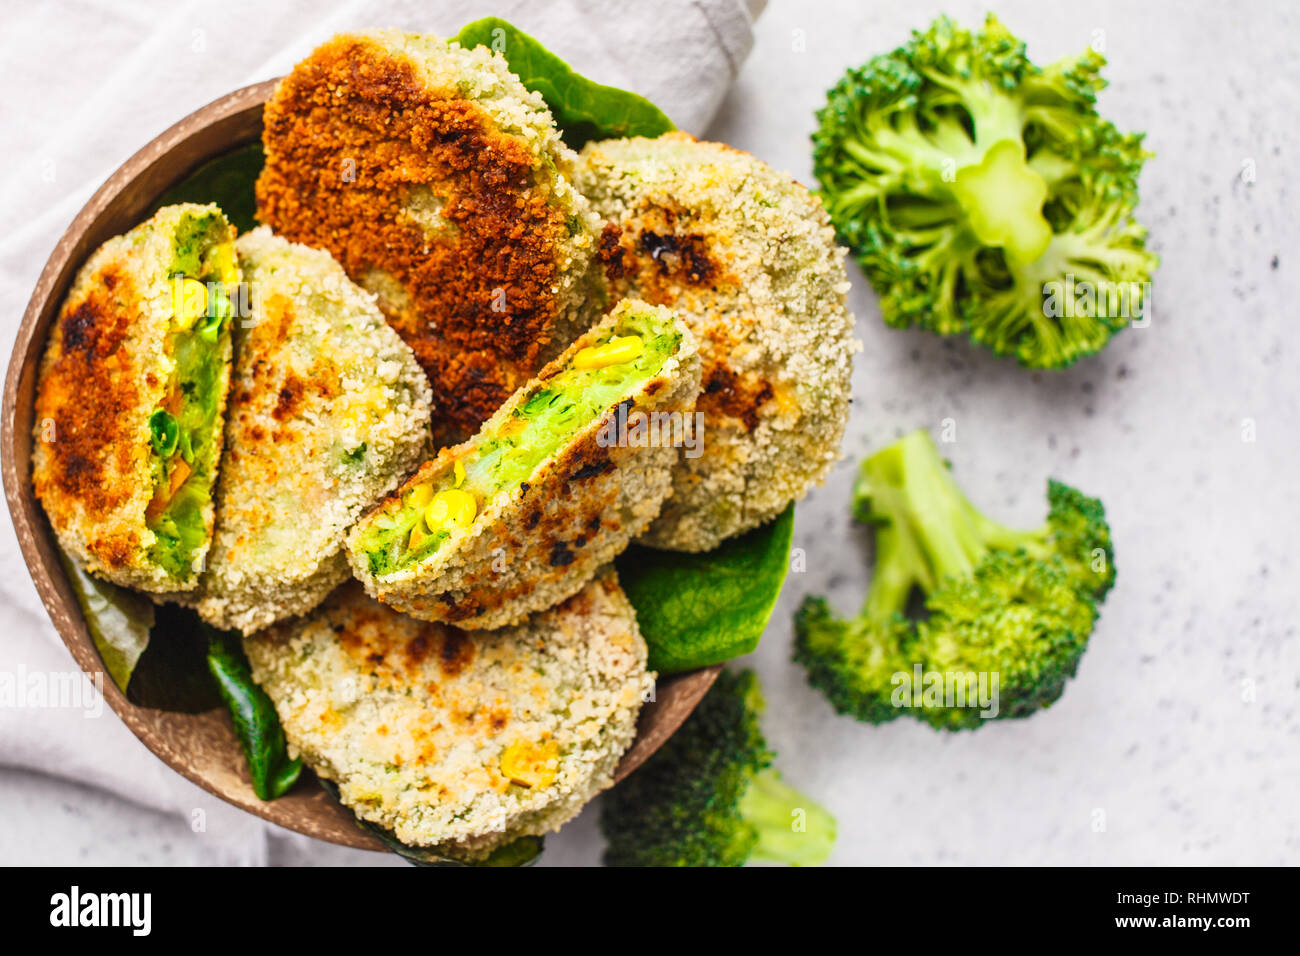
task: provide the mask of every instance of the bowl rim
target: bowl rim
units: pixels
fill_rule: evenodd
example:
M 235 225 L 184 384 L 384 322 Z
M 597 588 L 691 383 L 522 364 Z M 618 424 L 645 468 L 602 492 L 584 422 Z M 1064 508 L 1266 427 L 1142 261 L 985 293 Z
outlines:
M 360 849 L 387 851 L 388 847 L 359 827 L 327 826 L 313 815 L 319 811 L 300 805 L 291 813 L 284 810 L 284 800 L 260 801 L 247 785 L 241 790 L 223 789 L 164 738 L 157 721 L 178 716 L 133 705 L 107 675 L 58 558 L 57 545 L 48 521 L 31 488 L 29 453 L 19 454 L 21 429 L 30 436 L 31 415 L 18 422 L 20 395 L 29 379 L 31 392 L 47 332 L 73 276 L 93 249 L 81 247 L 87 234 L 124 190 L 149 176 L 150 171 L 181 144 L 218 123 L 234 121 L 262 107 L 280 81 L 275 78 L 233 90 L 178 120 L 127 159 L 105 180 L 73 218 L 50 253 L 36 283 L 17 331 L 5 378 L 0 427 L 0 465 L 8 510 L 26 567 L 50 619 L 80 669 L 96 683 L 112 710 L 146 747 L 173 770 L 212 795 L 272 823 L 320 840 Z M 656 694 L 660 697 L 653 734 L 639 733 L 618 766 L 615 783 L 627 776 L 677 730 L 717 677 L 721 664 L 658 679 Z M 244 144 L 248 140 L 233 142 L 224 150 L 203 155 L 169 181 L 150 186 L 151 202 L 205 164 Z M 321 788 L 320 794 L 352 824 L 357 823 L 350 811 L 331 801 Z

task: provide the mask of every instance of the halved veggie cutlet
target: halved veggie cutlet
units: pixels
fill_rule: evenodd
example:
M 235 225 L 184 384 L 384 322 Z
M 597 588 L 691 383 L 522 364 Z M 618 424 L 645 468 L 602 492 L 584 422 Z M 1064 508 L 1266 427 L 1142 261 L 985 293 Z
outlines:
M 130 232 L 104 242 L 81 268 L 53 326 L 38 374 L 34 419 L 33 483 L 61 546 L 87 570 L 116 583 L 153 592 L 180 592 L 196 587 L 213 531 L 212 490 L 219 464 L 231 355 L 230 332 L 234 308 L 229 296 L 240 280 L 234 252 L 235 231 L 216 205 L 179 204 L 163 208 Z
M 554 604 L 575 592 L 654 518 L 669 490 L 683 420 L 691 415 L 699 388 L 699 361 L 694 337 L 670 311 L 628 299 L 514 394 L 469 441 L 442 451 L 349 532 L 348 553 L 354 572 L 373 596 L 414 617 L 451 622 L 470 628 L 499 627 Z

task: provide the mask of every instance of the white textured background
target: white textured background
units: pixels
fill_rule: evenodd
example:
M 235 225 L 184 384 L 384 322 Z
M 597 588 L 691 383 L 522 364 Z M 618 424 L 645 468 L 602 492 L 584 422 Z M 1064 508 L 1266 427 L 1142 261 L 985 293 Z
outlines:
M 1041 63 L 1081 49 L 1103 30 L 1112 86 L 1102 96 L 1102 111 L 1122 127 L 1145 129 L 1157 158 L 1145 169 L 1140 213 L 1164 262 L 1156 279 L 1153 324 L 1121 334 L 1102 354 L 1060 375 L 1031 374 L 954 342 L 884 328 L 870 289 L 854 269 L 853 305 L 866 350 L 858 359 L 846 464 L 799 509 L 795 544 L 807 550 L 808 572 L 792 576 L 756 659 L 770 698 L 766 729 L 788 780 L 827 803 L 841 821 L 835 863 L 1300 864 L 1300 645 L 1300 577 L 1293 554 L 1300 525 L 1298 477 L 1300 240 L 1293 174 L 1300 149 L 1300 71 L 1294 45 L 1300 16 L 1284 3 L 1227 7 L 1211 2 L 945 3 L 943 10 L 972 26 L 992 6 Z M 1028 720 L 991 723 L 974 734 L 942 735 L 908 718 L 877 729 L 835 716 L 789 660 L 790 614 L 806 592 L 828 593 L 843 612 L 860 602 L 868 578 L 863 541 L 846 519 L 853 462 L 908 429 L 954 419 L 958 441 L 944 448 L 972 499 L 999 518 L 1029 525 L 1042 518 L 1044 478 L 1054 474 L 1105 500 L 1115 539 L 1119 576 L 1078 676 L 1055 707 Z M 825 90 L 844 68 L 897 45 L 941 8 L 861 0 L 772 3 L 759 21 L 757 45 L 710 133 L 810 182 L 809 133 Z M 14 863 L 184 863 L 209 859 L 207 839 L 181 821 L 51 777 L 0 769 L 0 861 Z M 392 858 L 334 848 L 281 832 L 268 837 L 267 860 L 286 863 L 385 863 Z M 601 847 L 592 810 L 549 841 L 546 864 L 595 863 Z M 59 64 L 64 102 L 93 94 L 97 78 Z M 1253 421 L 1257 440 L 1242 441 L 1244 421 Z M 1254 164 L 1255 182 L 1242 182 L 1246 162 Z M 69 7 L 67 29 L 76 30 L 76 5 Z

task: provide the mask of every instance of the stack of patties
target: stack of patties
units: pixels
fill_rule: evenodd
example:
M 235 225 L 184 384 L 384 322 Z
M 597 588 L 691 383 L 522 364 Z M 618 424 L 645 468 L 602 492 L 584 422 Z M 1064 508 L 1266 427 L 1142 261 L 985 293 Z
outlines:
M 606 570 L 573 597 L 513 628 L 469 634 L 450 626 L 415 621 L 369 599 L 355 585 L 347 585 L 309 617 L 279 625 L 244 642 L 255 677 L 275 703 L 292 752 L 337 786 L 342 800 L 362 819 L 387 829 L 406 845 L 435 848 L 472 862 L 520 836 L 544 834 L 575 816 L 595 794 L 610 785 L 619 759 L 634 738 L 637 714 L 653 683 L 635 616 L 612 571 Z
M 385 322 L 371 296 L 355 286 L 327 252 L 288 242 L 262 227 L 237 239 L 236 250 L 248 291 L 249 314 L 235 324 L 235 350 L 213 544 L 197 595 L 196 610 L 212 625 L 249 634 L 275 621 L 311 610 L 348 576 L 343 537 L 360 515 L 410 473 L 427 453 L 430 407 L 429 386 L 411 351 Z
M 602 251 L 612 298 L 629 295 L 674 309 L 699 340 L 703 369 L 698 409 L 703 420 L 702 455 L 684 455 L 675 471 L 673 493 L 641 542 L 673 550 L 708 551 L 726 538 L 767 522 L 824 479 L 837 459 L 848 414 L 852 354 L 858 349 L 845 299 L 849 288 L 841 250 L 822 203 L 799 184 L 749 155 L 721 144 L 700 142 L 681 132 L 654 138 L 615 139 L 589 144 L 582 153 L 576 183 L 600 214 L 621 230 L 621 239 Z
M 563 144 L 542 98 L 526 89 L 498 53 L 393 30 L 334 37 L 282 79 L 264 111 L 265 166 L 256 186 L 262 227 L 238 239 L 216 206 L 174 206 L 95 253 L 80 274 L 50 339 L 37 390 L 35 486 L 63 546 L 93 573 L 193 606 L 210 625 L 242 632 L 254 677 L 272 699 L 289 743 L 357 815 L 407 844 L 476 863 L 518 838 L 555 830 L 612 780 L 653 680 L 634 612 L 608 563 L 636 538 L 658 547 L 700 551 L 769 520 L 827 475 L 846 424 L 853 339 L 842 256 L 822 206 L 801 187 L 746 154 L 679 134 L 590 144 L 579 158 Z M 243 276 L 249 312 L 237 317 L 226 293 Z M 338 586 L 350 567 L 361 583 Z
M 438 38 L 389 30 L 338 36 L 318 48 L 283 79 L 264 109 L 266 165 L 257 185 L 259 219 L 291 240 L 329 250 L 358 284 L 375 293 L 388 320 L 414 350 L 433 386 L 435 440 L 444 445 L 465 439 L 515 391 L 591 323 L 589 272 L 602 224 L 569 182 L 575 155 L 563 144 L 542 98 L 524 87 L 499 54 L 483 47 L 466 50 Z

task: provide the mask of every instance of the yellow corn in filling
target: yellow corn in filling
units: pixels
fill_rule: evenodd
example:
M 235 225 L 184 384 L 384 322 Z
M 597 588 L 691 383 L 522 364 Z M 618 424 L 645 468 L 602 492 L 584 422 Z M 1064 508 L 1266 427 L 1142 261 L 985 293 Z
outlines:
M 612 338 L 609 342 L 596 346 L 585 347 L 576 353 L 572 361 L 572 367 L 576 369 L 600 368 L 632 361 L 639 357 L 643 349 L 642 339 L 637 334 Z
M 500 760 L 500 771 L 514 784 L 530 788 L 539 788 L 551 785 L 558 775 L 559 745 L 553 739 L 537 745 L 527 741 L 518 741 L 506 749 Z
M 207 311 L 207 290 L 205 285 L 197 279 L 180 276 L 175 276 L 172 282 L 172 307 L 175 324 L 179 329 L 186 330 L 191 329 L 196 320 Z

